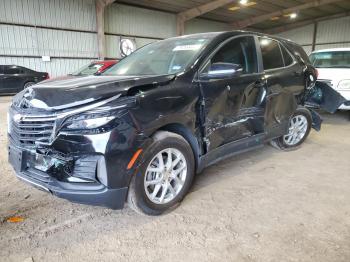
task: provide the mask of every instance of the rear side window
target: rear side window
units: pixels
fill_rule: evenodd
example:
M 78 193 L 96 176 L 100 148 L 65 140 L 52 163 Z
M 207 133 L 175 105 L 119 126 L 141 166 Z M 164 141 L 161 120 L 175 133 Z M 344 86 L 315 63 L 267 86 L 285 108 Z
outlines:
M 287 66 L 291 65 L 294 61 L 292 57 L 289 53 L 284 46 L 280 45 L 280 49 L 281 48 L 284 60 L 285 66 Z
M 242 37 L 236 38 L 232 40 L 227 43 L 215 54 L 211 60 L 211 64 L 220 62 L 225 63 L 229 63 L 236 64 L 242 66 L 243 70 L 243 74 L 249 74 L 257 72 L 257 58 L 254 37 Z
M 265 38 L 260 38 L 260 44 L 262 53 L 263 63 L 264 69 L 266 70 L 284 67 L 284 64 L 280 47 L 278 42 L 274 40 Z
M 14 75 L 15 74 L 19 74 L 24 73 L 21 71 L 23 71 L 20 67 L 14 66 L 5 66 L 4 69 L 4 74 Z

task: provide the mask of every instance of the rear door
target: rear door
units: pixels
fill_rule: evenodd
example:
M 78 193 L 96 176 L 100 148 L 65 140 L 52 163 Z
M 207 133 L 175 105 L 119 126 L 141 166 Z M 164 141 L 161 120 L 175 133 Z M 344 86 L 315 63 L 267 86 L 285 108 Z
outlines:
M 289 125 L 289 120 L 295 111 L 297 106 L 296 99 L 296 95 L 300 94 L 304 90 L 303 75 L 303 69 L 302 67 L 278 41 L 265 37 L 259 37 L 261 52 L 266 80 L 267 91 L 265 120 L 265 131 L 267 138 L 272 138 L 281 136 L 287 133 Z
M 200 80 L 201 89 L 204 97 L 205 105 L 205 137 L 209 145 L 208 152 L 220 146 L 258 133 L 263 132 L 265 79 L 263 72 L 259 72 L 258 59 L 256 48 L 256 38 L 253 36 L 240 36 L 227 41 L 217 50 L 211 56 L 200 73 L 206 73 L 212 64 L 217 63 L 229 63 L 241 66 L 244 69 L 242 74 L 231 78 Z

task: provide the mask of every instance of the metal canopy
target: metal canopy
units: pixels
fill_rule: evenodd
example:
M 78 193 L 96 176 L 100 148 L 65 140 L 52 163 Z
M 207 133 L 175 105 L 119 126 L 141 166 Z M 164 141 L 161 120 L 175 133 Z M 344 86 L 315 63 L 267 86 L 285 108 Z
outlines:
M 118 0 L 114 2 L 137 6 L 150 9 L 164 11 L 176 14 L 180 14 L 180 22 L 189 20 L 195 17 L 204 18 L 229 24 L 234 29 L 240 29 L 247 28 L 259 31 L 264 31 L 268 32 L 277 29 L 283 29 L 287 30 L 295 25 L 303 24 L 325 18 L 340 14 L 348 13 L 350 10 L 350 0 L 248 0 L 248 2 L 255 2 L 256 4 L 248 6 L 241 5 L 238 0 L 216 0 L 212 1 L 204 0 Z M 297 19 L 292 19 L 287 15 L 292 12 L 297 12 Z M 233 7 L 237 10 L 228 10 Z

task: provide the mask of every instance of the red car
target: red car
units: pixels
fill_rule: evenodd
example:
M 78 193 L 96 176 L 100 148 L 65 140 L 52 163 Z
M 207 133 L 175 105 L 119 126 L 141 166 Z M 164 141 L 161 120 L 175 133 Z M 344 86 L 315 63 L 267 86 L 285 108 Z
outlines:
M 94 61 L 87 65 L 81 68 L 75 72 L 69 75 L 78 76 L 97 75 L 104 72 L 104 71 L 108 69 L 114 65 L 119 61 L 117 60 L 105 60 L 103 61 Z

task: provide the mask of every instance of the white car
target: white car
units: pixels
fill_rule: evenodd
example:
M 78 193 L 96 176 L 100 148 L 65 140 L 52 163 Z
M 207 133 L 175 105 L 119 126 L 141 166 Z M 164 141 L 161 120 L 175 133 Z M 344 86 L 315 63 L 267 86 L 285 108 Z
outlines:
M 310 54 L 310 60 L 313 65 L 317 68 L 319 74 L 317 80 L 326 82 L 334 89 L 342 95 L 346 100 L 350 100 L 350 48 L 337 48 L 335 49 L 329 49 L 316 51 Z M 350 110 L 350 106 L 346 106 L 343 104 L 338 108 L 344 110 Z

